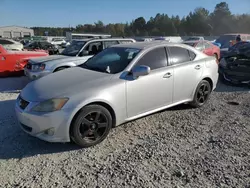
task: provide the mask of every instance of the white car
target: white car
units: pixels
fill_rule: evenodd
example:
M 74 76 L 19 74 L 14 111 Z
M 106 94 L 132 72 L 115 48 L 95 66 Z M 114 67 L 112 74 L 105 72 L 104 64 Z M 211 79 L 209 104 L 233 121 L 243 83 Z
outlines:
M 60 55 L 55 55 L 46 57 L 38 58 L 33 58 L 29 60 L 24 70 L 25 75 L 30 79 L 34 80 L 55 72 L 80 65 L 86 62 L 90 58 L 110 46 L 118 44 L 127 43 L 132 43 L 137 42 L 133 39 L 127 38 L 108 38 L 106 39 L 90 39 L 76 40 L 72 41 L 71 45 L 65 48 Z
M 51 42 L 51 44 L 60 46 L 61 45 L 66 42 L 64 39 L 60 38 L 53 38 Z
M 22 51 L 23 49 L 23 44 L 20 43 L 11 39 L 8 39 L 0 38 L 0 45 L 1 45 L 7 50 L 18 51 Z

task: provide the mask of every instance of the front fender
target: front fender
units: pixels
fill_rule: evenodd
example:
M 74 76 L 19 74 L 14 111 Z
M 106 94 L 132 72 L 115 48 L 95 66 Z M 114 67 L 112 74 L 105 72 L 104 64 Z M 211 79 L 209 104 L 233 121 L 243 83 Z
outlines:
M 71 131 L 70 130 L 70 127 L 73 119 L 75 116 L 83 107 L 88 105 L 88 104 L 100 102 L 105 103 L 110 106 L 113 110 L 115 112 L 114 106 L 108 101 L 100 98 L 94 98 L 96 99 L 91 99 L 87 100 L 89 99 L 83 101 L 78 105 L 76 106 L 78 107 L 75 107 L 70 116 L 67 123 L 67 132 Z M 116 117 L 116 114 L 115 115 Z

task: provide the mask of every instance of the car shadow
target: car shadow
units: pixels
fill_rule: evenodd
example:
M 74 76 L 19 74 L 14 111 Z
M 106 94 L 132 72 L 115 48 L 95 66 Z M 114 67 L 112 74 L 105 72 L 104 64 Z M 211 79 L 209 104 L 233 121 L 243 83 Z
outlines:
M 27 77 L 23 76 L 19 77 L 12 77 L 0 78 L 0 92 L 14 92 L 20 90 L 21 90 L 30 82 Z
M 217 84 L 217 86 L 215 90 L 213 91 L 216 92 L 250 92 L 250 90 L 249 86 L 245 85 L 229 85 L 229 84 L 227 85 L 221 81 L 219 80 Z
M 81 149 L 80 147 L 74 144 L 70 143 L 49 143 L 28 135 L 28 134 L 22 131 L 18 123 L 14 110 L 15 100 L 6 100 L 4 101 L 0 101 L 0 110 L 1 114 L 0 119 L 0 159 L 20 159 L 44 154 L 59 153 L 75 150 Z

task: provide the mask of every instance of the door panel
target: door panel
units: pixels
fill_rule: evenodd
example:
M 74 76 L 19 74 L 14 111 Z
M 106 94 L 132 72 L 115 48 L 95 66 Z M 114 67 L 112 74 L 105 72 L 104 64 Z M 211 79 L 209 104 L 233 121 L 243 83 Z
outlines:
M 0 54 L 0 76 L 5 76 L 9 74 L 14 71 L 14 58 L 12 56 L 4 54 Z
M 192 61 L 194 62 L 189 62 L 177 65 L 174 68 L 174 84 L 173 103 L 178 102 L 183 100 L 192 99 L 194 90 L 195 90 L 201 78 L 204 66 L 204 63 L 203 63 L 199 61 Z
M 154 70 L 149 73 L 149 75 L 139 77 L 139 78 L 134 80 L 132 79 L 126 81 L 127 101 L 127 109 L 128 117 L 132 117 L 142 113 L 162 107 L 168 105 L 172 103 L 173 87 L 173 83 L 174 77 L 173 72 L 173 68 L 169 67 L 165 67 L 163 68 Z
M 202 75 L 204 64 L 202 61 L 193 61 L 193 60 L 195 56 L 193 51 L 192 50 L 181 47 L 169 47 L 168 49 L 170 56 L 170 62 L 173 68 L 174 68 L 173 72 L 174 76 L 173 88 L 173 103 L 182 102 L 180 101 L 192 99 L 194 90 L 195 90 L 197 85 L 199 82 Z

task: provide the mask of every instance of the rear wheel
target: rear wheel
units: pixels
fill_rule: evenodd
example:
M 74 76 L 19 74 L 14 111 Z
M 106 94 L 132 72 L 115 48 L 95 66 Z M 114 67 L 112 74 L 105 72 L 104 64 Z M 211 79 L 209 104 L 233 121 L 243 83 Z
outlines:
M 91 105 L 84 107 L 81 111 L 77 116 L 74 122 L 72 123 L 70 133 L 71 139 L 77 144 L 82 147 L 90 147 L 95 145 L 103 141 L 107 136 L 112 126 L 112 117 L 110 113 L 107 109 L 102 106 L 98 105 Z
M 197 87 L 196 90 L 193 101 L 191 103 L 192 106 L 196 108 L 203 106 L 208 100 L 212 90 L 211 87 L 210 83 L 208 81 L 204 80 L 202 80 Z

